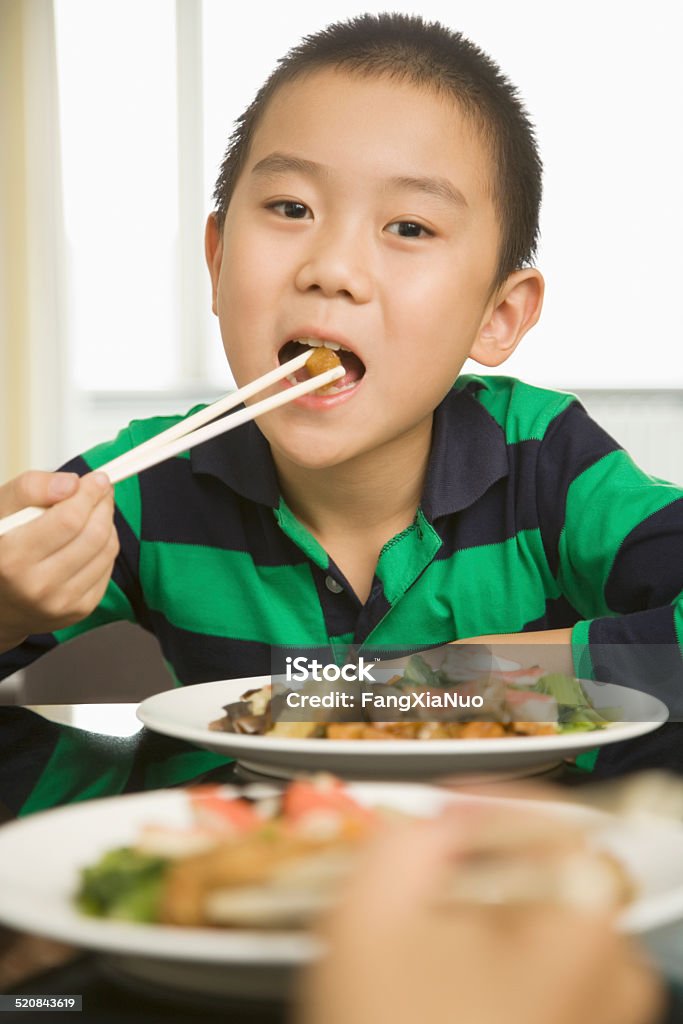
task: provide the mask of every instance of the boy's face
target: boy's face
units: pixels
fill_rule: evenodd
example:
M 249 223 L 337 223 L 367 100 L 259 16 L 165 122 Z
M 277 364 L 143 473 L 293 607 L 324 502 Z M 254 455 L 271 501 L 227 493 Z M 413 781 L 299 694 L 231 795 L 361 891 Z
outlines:
M 492 312 L 491 290 L 497 266 L 500 232 L 490 192 L 490 156 L 454 101 L 383 77 L 362 77 L 326 69 L 280 88 L 266 109 L 228 208 L 222 239 L 210 224 L 207 234 L 207 253 L 225 350 L 238 386 L 253 380 L 296 352 L 285 343 L 307 336 L 336 341 L 356 355 L 343 357 L 351 386 L 337 394 L 306 396 L 258 421 L 276 456 L 310 468 L 337 465 L 430 426 L 432 412 L 453 384 Z

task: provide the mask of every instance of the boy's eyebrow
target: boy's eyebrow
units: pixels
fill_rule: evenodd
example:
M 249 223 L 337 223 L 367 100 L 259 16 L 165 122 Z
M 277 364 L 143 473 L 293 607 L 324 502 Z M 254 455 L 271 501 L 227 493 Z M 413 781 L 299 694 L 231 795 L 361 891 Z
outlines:
M 386 185 L 397 189 L 419 191 L 445 201 L 458 207 L 467 207 L 467 202 L 463 194 L 447 178 L 441 177 L 399 175 L 386 180 Z M 256 163 L 251 173 L 265 176 L 278 173 L 297 172 L 316 178 L 322 177 L 327 169 L 322 164 L 283 152 L 273 152 Z
M 251 173 L 265 176 L 290 171 L 306 174 L 312 177 L 320 177 L 324 171 L 324 167 L 320 164 L 294 155 L 276 151 L 265 157 L 255 164 Z
M 388 184 L 396 188 L 407 190 L 418 191 L 434 196 L 458 207 L 467 207 L 467 202 L 462 192 L 453 185 L 447 178 L 426 176 L 415 177 L 409 176 L 397 176 L 390 179 Z

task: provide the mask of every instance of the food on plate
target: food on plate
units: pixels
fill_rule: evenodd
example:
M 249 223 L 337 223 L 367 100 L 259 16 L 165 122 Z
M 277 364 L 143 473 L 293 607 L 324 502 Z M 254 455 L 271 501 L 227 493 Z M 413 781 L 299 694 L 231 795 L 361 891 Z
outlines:
M 272 928 L 302 927 L 333 903 L 340 884 L 347 878 L 364 843 L 399 814 L 395 809 L 365 806 L 336 778 L 320 776 L 291 783 L 282 794 L 255 797 L 233 795 L 227 787 L 205 786 L 187 790 L 195 824 L 182 830 L 151 823 L 142 830 L 135 846 L 108 851 L 97 863 L 84 869 L 75 902 L 83 912 L 100 917 L 177 925 Z M 470 801 L 462 806 L 463 848 L 443 893 L 444 903 L 553 901 L 596 907 L 619 907 L 633 897 L 633 886 L 621 863 L 597 846 L 587 830 L 556 814 L 484 801 Z
M 256 799 L 231 796 L 228 787 L 201 786 L 187 791 L 195 824 L 185 830 L 152 824 L 144 828 L 134 846 L 108 851 L 97 863 L 84 869 L 75 902 L 83 912 L 101 917 L 185 925 L 217 925 L 255 927 L 302 923 L 328 903 L 337 881 L 347 874 L 354 850 L 390 814 L 362 806 L 336 778 L 321 777 L 313 781 L 294 781 L 285 792 Z
M 549 674 L 539 667 L 506 671 L 477 667 L 455 648 L 455 655 L 448 651 L 435 669 L 420 654 L 409 657 L 403 673 L 394 675 L 385 682 L 348 686 L 328 711 L 311 713 L 307 721 L 305 712 L 297 712 L 297 721 L 289 709 L 302 706 L 302 700 L 321 693 L 320 683 L 305 682 L 299 690 L 280 688 L 274 695 L 270 685 L 246 691 L 238 700 L 224 706 L 225 716 L 210 723 L 210 730 L 285 738 L 324 738 L 332 740 L 413 739 L 478 739 L 517 736 L 540 736 L 602 729 L 619 716 L 619 709 L 596 709 L 578 679 L 559 674 Z

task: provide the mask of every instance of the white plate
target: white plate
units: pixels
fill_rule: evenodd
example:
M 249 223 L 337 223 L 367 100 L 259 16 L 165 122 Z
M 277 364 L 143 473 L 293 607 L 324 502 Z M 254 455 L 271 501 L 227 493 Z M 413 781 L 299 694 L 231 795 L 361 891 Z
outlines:
M 113 922 L 84 916 L 72 905 L 81 868 L 94 862 L 108 849 L 135 841 L 142 824 L 157 823 L 178 827 L 190 822 L 190 810 L 183 790 L 169 790 L 88 802 L 34 815 L 0 828 L 0 920 L 12 927 L 114 955 L 119 971 L 146 981 L 215 995 L 242 994 L 281 995 L 292 968 L 312 960 L 319 952 L 318 944 L 305 933 L 192 928 Z M 645 932 L 683 919 L 683 824 L 653 819 L 644 822 L 617 820 L 592 810 L 559 804 L 546 806 L 551 813 L 600 821 L 599 843 L 625 863 L 639 895 L 620 917 L 621 929 L 631 932 Z M 352 795 L 365 804 L 391 806 L 413 815 L 428 815 L 438 812 L 447 802 L 474 799 L 431 786 L 384 783 L 359 783 L 348 786 Z
M 304 772 L 326 770 L 346 779 L 432 779 L 460 772 L 524 773 L 538 771 L 585 750 L 632 738 L 654 730 L 667 720 L 668 712 L 664 704 L 652 696 L 620 686 L 583 681 L 583 685 L 597 707 L 622 707 L 625 720 L 598 731 L 534 737 L 509 737 L 492 739 L 410 740 L 364 740 L 290 739 L 209 731 L 209 723 L 221 717 L 223 706 L 238 699 L 246 690 L 270 684 L 270 676 L 220 681 L 178 688 L 151 696 L 140 705 L 138 716 L 145 725 L 154 731 L 189 741 L 209 750 L 235 758 L 248 769 L 273 776 L 288 777 Z

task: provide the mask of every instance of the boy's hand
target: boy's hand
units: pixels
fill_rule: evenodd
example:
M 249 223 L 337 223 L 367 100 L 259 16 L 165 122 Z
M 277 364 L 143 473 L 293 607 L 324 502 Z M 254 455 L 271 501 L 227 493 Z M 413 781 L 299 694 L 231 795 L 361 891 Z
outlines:
M 328 956 L 310 972 L 303 993 L 301 1024 L 412 1024 L 416 1021 L 476 1020 L 477 1024 L 585 1024 L 651 1024 L 660 1017 L 663 989 L 655 974 L 628 940 L 619 935 L 605 912 L 588 913 L 548 904 L 509 906 L 444 905 L 440 897 L 467 843 L 467 824 L 456 817 L 399 827 L 379 839 L 362 863 L 323 930 Z
M 105 473 L 92 473 L 80 479 L 76 474 L 29 471 L 0 487 L 0 516 L 6 516 L 26 506 L 49 508 L 43 516 L 0 537 L 0 651 L 15 647 L 30 633 L 53 631 L 81 620 L 96 607 L 105 591 L 119 547 L 118 538 L 113 521 L 113 489 Z

